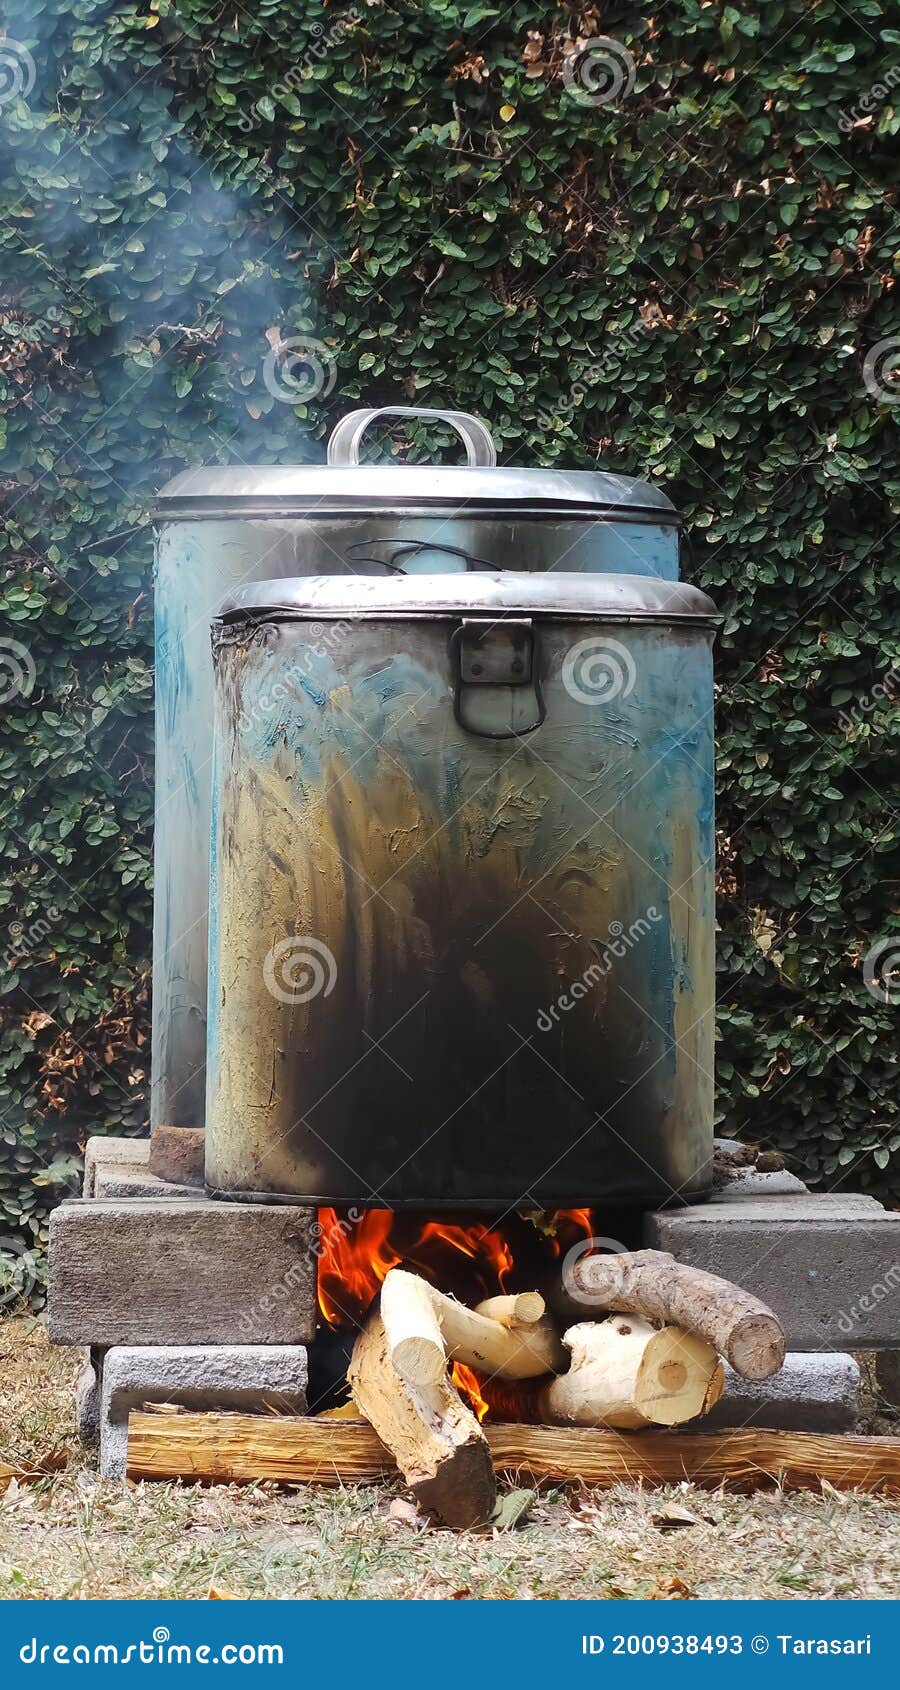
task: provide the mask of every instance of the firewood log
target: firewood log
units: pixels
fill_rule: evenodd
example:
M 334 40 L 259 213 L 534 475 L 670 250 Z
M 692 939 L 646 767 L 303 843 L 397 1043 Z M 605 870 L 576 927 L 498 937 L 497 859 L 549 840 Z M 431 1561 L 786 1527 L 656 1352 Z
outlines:
M 618 1311 L 677 1326 L 703 1339 L 728 1360 L 739 1376 L 758 1381 L 778 1372 L 785 1358 L 785 1337 L 776 1315 L 760 1300 L 720 1277 L 678 1262 L 667 1252 L 644 1250 L 636 1252 L 582 1257 L 571 1273 L 582 1319 L 587 1306 Z
M 484 1375 L 518 1379 L 536 1377 L 565 1367 L 567 1358 L 552 1322 L 542 1313 L 537 1320 L 505 1324 L 468 1308 L 434 1288 L 418 1276 L 397 1268 L 388 1273 L 382 1286 L 380 1308 L 393 1366 L 407 1382 L 420 1385 L 434 1384 L 446 1370 L 447 1358 L 464 1363 Z
M 466 1527 L 483 1523 L 490 1515 L 496 1500 L 496 1485 L 487 1441 L 480 1425 L 451 1384 L 445 1368 L 437 1379 L 411 1385 L 395 1368 L 383 1319 L 375 1312 L 355 1343 L 347 1375 L 356 1405 L 394 1457 L 409 1486 L 424 1507 L 438 1514 L 449 1526 Z
M 544 1299 L 537 1290 L 514 1294 L 493 1296 L 477 1304 L 474 1312 L 508 1327 L 524 1324 L 534 1324 L 542 1318 L 546 1307 Z
M 616 1314 L 607 1320 L 581 1323 L 565 1332 L 564 1341 L 573 1354 L 570 1370 L 541 1390 L 540 1400 L 543 1416 L 549 1423 L 615 1427 L 630 1431 L 655 1424 L 669 1426 L 680 1424 L 708 1411 L 721 1396 L 724 1386 L 724 1371 L 714 1350 L 702 1340 L 670 1325 L 659 1330 L 642 1319 Z
M 836 1436 L 747 1428 L 705 1434 L 647 1430 L 632 1434 L 581 1427 L 537 1426 L 506 1423 L 486 1428 L 495 1471 L 521 1482 L 558 1484 L 573 1481 L 594 1486 L 677 1483 L 686 1478 L 703 1487 L 752 1492 L 773 1484 L 820 1493 L 823 1482 L 840 1489 L 900 1495 L 900 1439 L 889 1437 Z M 375 1482 L 396 1472 L 394 1459 L 371 1425 L 361 1421 L 208 1413 L 132 1413 L 129 1418 L 127 1475 L 134 1480 L 259 1484 L 260 1480 L 288 1485 L 313 1484 L 332 1486 Z

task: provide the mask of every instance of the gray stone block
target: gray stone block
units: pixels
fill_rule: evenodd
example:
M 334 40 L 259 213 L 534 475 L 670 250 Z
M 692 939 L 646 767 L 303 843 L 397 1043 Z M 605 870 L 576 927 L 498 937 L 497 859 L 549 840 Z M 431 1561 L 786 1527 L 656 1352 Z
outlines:
M 110 1347 L 123 1345 L 296 1344 L 311 1340 L 316 1326 L 316 1252 L 312 1230 L 316 1211 L 292 1205 L 244 1205 L 202 1198 L 66 1200 L 52 1212 L 50 1231 L 49 1337 L 53 1343 Z
M 740 1379 L 727 1364 L 725 1394 L 709 1414 L 690 1423 L 689 1429 L 700 1432 L 754 1425 L 772 1429 L 839 1434 L 853 1431 L 858 1421 L 860 1370 L 854 1358 L 843 1353 L 805 1354 L 789 1353 L 781 1370 L 769 1380 L 756 1382 Z
M 746 1201 L 748 1196 L 759 1196 L 790 1195 L 807 1192 L 803 1181 L 786 1170 L 763 1173 L 752 1167 L 734 1168 L 726 1182 L 711 1193 L 708 1201 L 714 1203 L 726 1201 Z
M 100 1470 L 105 1477 L 124 1477 L 126 1467 L 129 1412 L 148 1403 L 169 1403 L 195 1411 L 305 1414 L 308 1372 L 306 1349 L 297 1345 L 217 1346 L 122 1347 L 109 1349 L 104 1361 L 101 1411 Z
M 79 1439 L 87 1449 L 97 1448 L 100 1441 L 100 1405 L 103 1350 L 87 1348 L 84 1353 L 84 1363 L 76 1384 L 76 1428 Z
M 183 1197 L 196 1198 L 198 1194 L 197 1188 L 186 1184 L 177 1184 L 164 1180 L 150 1172 L 146 1166 L 130 1164 L 105 1164 L 101 1162 L 95 1170 L 93 1198 L 100 1198 Z
M 752 1195 L 683 1209 L 657 1212 L 644 1217 L 644 1244 L 670 1252 L 680 1261 L 702 1268 L 738 1283 L 767 1302 L 783 1322 L 788 1350 L 805 1351 L 900 1348 L 900 1214 L 886 1212 L 872 1197 L 830 1194 Z
M 94 1135 L 87 1140 L 84 1161 L 83 1194 L 85 1198 L 98 1195 L 96 1190 L 97 1174 L 100 1169 L 107 1170 L 126 1166 L 133 1170 L 149 1167 L 150 1149 L 150 1140 Z

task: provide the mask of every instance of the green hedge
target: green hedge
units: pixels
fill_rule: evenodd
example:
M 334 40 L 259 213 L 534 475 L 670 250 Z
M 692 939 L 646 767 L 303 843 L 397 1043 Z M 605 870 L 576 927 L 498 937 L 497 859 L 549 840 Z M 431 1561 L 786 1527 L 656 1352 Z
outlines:
M 5 704 L 0 742 L 0 1231 L 40 1234 L 50 1202 L 73 1179 L 88 1131 L 137 1132 L 146 1119 L 152 747 L 150 494 L 186 462 L 316 458 L 336 417 L 358 402 L 416 402 L 475 409 L 488 419 L 506 462 L 604 466 L 661 480 L 693 524 L 695 577 L 728 613 L 719 654 L 721 1128 L 781 1146 L 808 1177 L 899 1191 L 895 1010 L 866 990 L 862 958 L 897 929 L 897 712 L 888 672 L 900 657 L 897 569 L 900 436 L 889 354 L 865 385 L 865 354 L 897 332 L 900 10 L 875 0 L 760 0 L 756 5 L 684 0 L 643 8 L 365 0 L 262 0 L 253 10 L 201 0 L 12 0 L 0 115 L 4 468 L 2 636 L 25 646 L 35 666 L 34 690 Z M 318 339 L 336 364 L 332 391 L 291 406 L 268 392 L 263 363 L 276 336 Z M 612 36 L 625 85 L 607 104 L 577 97 L 572 41 Z M 7 98 L 14 52 L 24 97 Z

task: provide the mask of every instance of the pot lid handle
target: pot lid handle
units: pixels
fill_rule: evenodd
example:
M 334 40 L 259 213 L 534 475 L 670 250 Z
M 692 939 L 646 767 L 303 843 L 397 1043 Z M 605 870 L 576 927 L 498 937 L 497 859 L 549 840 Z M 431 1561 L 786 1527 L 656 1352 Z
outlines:
M 328 442 L 327 461 L 330 466 L 350 466 L 359 464 L 359 448 L 365 431 L 374 420 L 385 416 L 438 419 L 453 428 L 465 446 L 468 467 L 490 468 L 496 466 L 496 451 L 492 437 L 486 425 L 474 416 L 464 412 L 408 407 L 383 407 L 371 409 L 361 409 L 350 412 L 337 424 Z

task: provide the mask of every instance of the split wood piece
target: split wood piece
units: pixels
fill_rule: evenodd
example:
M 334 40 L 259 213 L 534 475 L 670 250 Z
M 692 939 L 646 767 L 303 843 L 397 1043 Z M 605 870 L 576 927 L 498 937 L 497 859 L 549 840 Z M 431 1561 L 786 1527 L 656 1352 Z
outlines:
M 678 1262 L 665 1251 L 644 1250 L 636 1252 L 583 1257 L 572 1271 L 578 1303 L 623 1312 L 679 1326 L 707 1341 L 742 1378 L 757 1380 L 768 1378 L 783 1366 L 786 1342 L 780 1322 L 769 1307 L 728 1280 Z
M 645 1431 L 631 1434 L 580 1427 L 537 1427 L 506 1423 L 486 1428 L 494 1470 L 538 1484 L 580 1481 L 598 1487 L 640 1481 L 653 1486 L 687 1479 L 712 1490 L 721 1485 L 747 1493 L 779 1481 L 788 1488 L 818 1490 L 822 1480 L 841 1490 L 900 1492 L 900 1439 L 822 1435 L 749 1429 L 703 1434 Z M 212 1483 L 253 1482 L 341 1484 L 374 1482 L 396 1472 L 395 1463 L 373 1428 L 364 1421 L 213 1414 L 132 1413 L 129 1420 L 128 1477 L 137 1480 L 194 1480 Z
M 482 1524 L 490 1515 L 496 1500 L 496 1485 L 485 1434 L 471 1410 L 463 1403 L 445 1371 L 437 1379 L 413 1384 L 399 1373 L 392 1359 L 391 1346 L 382 1317 L 376 1312 L 356 1341 L 347 1374 L 355 1403 L 394 1456 L 402 1474 L 422 1505 L 438 1514 L 448 1525 L 464 1527 Z
M 605 1321 L 578 1323 L 566 1332 L 563 1340 L 572 1353 L 571 1369 L 541 1391 L 542 1418 L 553 1423 L 572 1423 L 584 1426 L 609 1426 L 634 1430 L 654 1424 L 672 1426 L 706 1413 L 721 1397 L 724 1387 L 724 1371 L 715 1351 L 706 1342 L 671 1325 L 659 1329 L 636 1317 L 615 1315 Z
M 464 1363 L 485 1375 L 516 1379 L 537 1377 L 566 1367 L 567 1357 L 554 1326 L 543 1313 L 538 1320 L 507 1325 L 468 1308 L 439 1291 L 417 1275 L 395 1267 L 387 1274 L 381 1289 L 380 1309 L 393 1365 L 406 1382 L 422 1386 L 436 1384 L 446 1371 L 448 1359 Z

